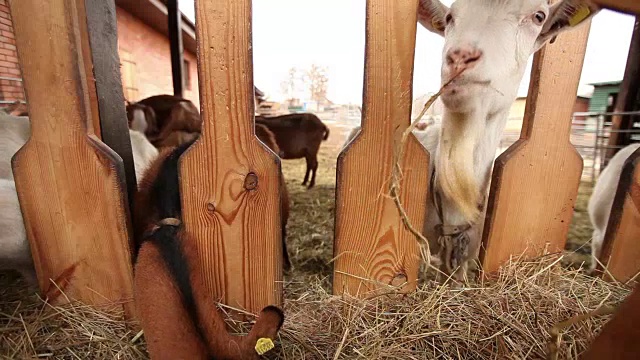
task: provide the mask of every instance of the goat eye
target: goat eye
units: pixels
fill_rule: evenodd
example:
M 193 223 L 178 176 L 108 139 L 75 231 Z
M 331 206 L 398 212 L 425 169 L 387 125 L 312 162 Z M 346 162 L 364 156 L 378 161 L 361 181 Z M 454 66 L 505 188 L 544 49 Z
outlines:
M 533 19 L 534 17 L 534 22 L 539 25 L 540 25 L 544 22 L 546 18 L 546 14 L 542 11 L 539 11 L 535 13 Z
M 445 21 L 446 25 L 449 25 L 453 20 L 452 14 L 448 13 L 445 18 Z

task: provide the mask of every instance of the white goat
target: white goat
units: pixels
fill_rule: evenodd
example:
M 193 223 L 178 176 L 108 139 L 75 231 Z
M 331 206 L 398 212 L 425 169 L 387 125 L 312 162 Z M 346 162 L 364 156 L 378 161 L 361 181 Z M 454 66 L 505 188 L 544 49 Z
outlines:
M 595 270 L 600 254 L 612 207 L 622 172 L 625 162 L 633 152 L 640 148 L 640 144 L 631 144 L 618 151 L 610 160 L 599 176 L 588 203 L 588 212 L 591 223 L 594 228 L 591 243 L 592 254 L 591 271 Z
M 30 122 L 28 117 L 24 116 L 19 117 L 10 115 L 4 113 L 0 113 L 0 178 L 13 180 L 13 173 L 11 167 L 11 160 L 13 156 L 28 140 L 30 136 Z M 158 150 L 152 145 L 142 133 L 130 129 L 129 134 L 131 142 L 136 177 L 139 184 L 144 172 L 158 154 Z
M 14 180 L 11 165 L 11 160 L 13 156 L 26 142 L 30 135 L 30 125 L 29 118 L 24 116 L 19 117 L 10 115 L 5 113 L 0 113 L 0 178 Z
M 27 242 L 26 233 L 15 187 L 15 183 L 11 180 L 0 178 L 0 270 L 14 269 L 20 272 L 26 281 L 33 286 L 37 284 L 33 262 L 28 241 Z
M 27 141 L 30 135 L 30 123 L 28 117 L 18 117 L 6 114 L 0 112 L 0 260 L 0 270 L 13 269 L 18 270 L 30 285 L 36 286 L 36 279 L 33 262 L 15 187 L 13 173 L 11 167 L 11 158 Z M 158 154 L 158 150 L 152 145 L 142 133 L 130 129 L 130 136 L 137 180 L 139 184 L 145 171 Z
M 445 43 L 442 55 L 441 84 L 445 83 L 460 71 L 465 72 L 450 84 L 442 95 L 444 114 L 436 141 L 423 141 L 432 156 L 430 171 L 434 190 L 429 192 L 428 213 L 424 230 L 433 251 L 441 260 L 444 271 L 459 280 L 464 278 L 470 262 L 478 257 L 489 182 L 494 158 L 513 102 L 525 71 L 528 58 L 561 32 L 575 27 L 594 16 L 600 9 L 588 0 L 561 0 L 552 5 L 546 0 L 456 0 L 449 9 L 438 0 L 420 0 L 418 13 L 419 23 L 429 30 L 444 37 Z
M 424 140 L 428 135 L 429 133 L 433 133 L 433 128 L 439 129 L 439 124 L 432 121 L 420 121 L 416 126 L 413 131 L 413 133 L 418 140 L 426 147 Z M 356 126 L 352 128 L 342 146 L 341 151 L 353 140 L 360 131 L 361 127 L 360 126 Z

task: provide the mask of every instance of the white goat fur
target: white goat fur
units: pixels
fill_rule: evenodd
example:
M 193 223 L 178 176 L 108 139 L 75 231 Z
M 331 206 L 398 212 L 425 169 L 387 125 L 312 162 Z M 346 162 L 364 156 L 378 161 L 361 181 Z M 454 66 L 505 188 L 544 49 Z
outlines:
M 472 225 L 466 233 L 470 242 L 465 249 L 453 249 L 466 255 L 453 275 L 458 281 L 464 278 L 470 261 L 478 257 L 488 188 L 493 163 L 512 104 L 515 100 L 529 57 L 559 33 L 584 23 L 600 10 L 588 0 L 561 0 L 552 5 L 545 0 L 455 0 L 450 9 L 437 0 L 419 0 L 418 22 L 428 30 L 444 37 L 445 43 L 442 54 L 441 83 L 446 83 L 461 67 L 466 70 L 441 95 L 444 111 L 441 127 L 429 126 L 422 141 L 431 155 L 430 176 L 435 169 L 435 191 L 441 194 L 443 219 L 439 219 L 430 193 L 424 232 L 435 255 L 440 254 L 436 225 L 460 226 Z M 456 50 L 469 50 L 469 54 L 481 54 L 472 61 L 451 61 L 451 55 L 461 54 Z M 573 17 L 585 13 L 589 9 L 587 17 Z
M 11 160 L 13 156 L 26 142 L 30 135 L 30 123 L 28 117 L 17 117 L 4 113 L 0 113 L 0 178 L 13 180 L 13 174 L 11 166 Z
M 0 178 L 13 180 L 13 173 L 11 167 L 11 160 L 13 156 L 28 140 L 30 136 L 30 123 L 28 117 L 20 117 L 9 115 L 4 113 L 0 113 Z M 129 133 L 132 149 L 136 177 L 139 184 L 144 172 L 158 154 L 158 150 L 151 144 L 143 134 L 137 131 L 129 129 Z
M 15 184 L 12 180 L 4 179 L 0 179 L 0 270 L 14 269 L 20 272 L 26 281 L 31 285 L 36 285 L 36 278 L 31 254 L 29 244 L 26 237 L 26 233 L 18 200 Z
M 0 270 L 13 269 L 18 270 L 31 285 L 36 285 L 36 279 L 29 245 L 26 235 L 24 224 L 15 186 L 13 174 L 11 167 L 11 160 L 13 156 L 27 141 L 30 135 L 30 125 L 28 117 L 17 117 L 0 112 Z M 139 183 L 145 171 L 158 154 L 158 150 L 151 144 L 143 134 L 136 131 L 129 130 L 131 142 L 136 176 Z
M 145 135 L 141 132 L 129 129 L 129 133 L 131 142 L 136 178 L 139 185 L 144 173 L 154 159 L 158 156 L 159 152 L 149 141 Z
M 594 228 L 591 243 L 592 254 L 591 271 L 595 269 L 601 250 L 612 207 L 621 175 L 625 162 L 633 152 L 640 148 L 640 144 L 631 144 L 618 151 L 610 160 L 599 176 L 588 204 L 588 212 L 591 223 Z

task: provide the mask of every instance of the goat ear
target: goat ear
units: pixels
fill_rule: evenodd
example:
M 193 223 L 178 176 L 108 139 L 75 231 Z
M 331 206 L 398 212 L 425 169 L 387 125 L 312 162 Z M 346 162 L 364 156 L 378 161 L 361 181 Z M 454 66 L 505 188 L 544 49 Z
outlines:
M 418 10 L 418 22 L 428 30 L 444 37 L 445 23 L 445 17 L 449 10 L 447 6 L 443 5 L 439 0 L 420 0 Z
M 261 312 L 256 322 L 253 326 L 248 336 L 253 338 L 264 337 L 272 339 L 276 338 L 278 332 L 283 325 L 285 316 L 282 310 L 274 306 L 266 306 Z
M 586 22 L 598 13 L 602 9 L 590 0 L 560 0 L 550 7 L 548 18 L 543 27 L 541 32 L 536 41 L 537 48 L 542 47 L 549 39 L 553 43 L 557 36 L 563 31 L 572 29 Z

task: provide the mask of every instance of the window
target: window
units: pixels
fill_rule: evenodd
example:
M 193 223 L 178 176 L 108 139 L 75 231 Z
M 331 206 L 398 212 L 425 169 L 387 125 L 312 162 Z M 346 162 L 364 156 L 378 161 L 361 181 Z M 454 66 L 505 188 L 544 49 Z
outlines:
M 184 85 L 187 90 L 191 90 L 192 86 L 191 84 L 190 67 L 190 63 L 186 58 L 183 62 L 183 73 Z
M 138 98 L 138 92 L 136 72 L 136 64 L 133 60 L 132 54 L 127 51 L 119 49 L 119 52 L 121 64 L 121 77 L 124 95 L 125 99 L 129 101 L 136 101 Z

